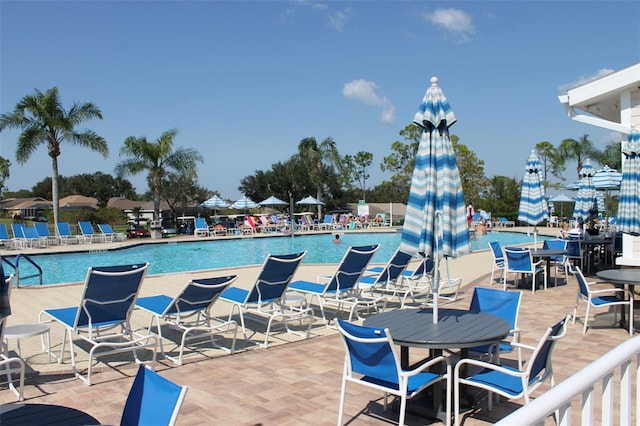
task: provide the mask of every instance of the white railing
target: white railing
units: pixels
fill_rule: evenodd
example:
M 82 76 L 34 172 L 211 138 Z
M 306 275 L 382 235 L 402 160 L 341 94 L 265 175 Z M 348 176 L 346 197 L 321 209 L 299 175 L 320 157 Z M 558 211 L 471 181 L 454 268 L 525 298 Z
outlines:
M 555 412 L 558 426 L 569 426 L 573 424 L 591 425 L 595 424 L 608 425 L 640 425 L 640 390 L 638 378 L 640 371 L 640 335 L 623 343 L 586 367 L 495 424 L 504 426 L 517 424 L 526 425 L 544 425 L 546 418 Z M 579 412 L 573 412 L 582 418 L 574 422 L 571 418 L 572 412 L 571 407 L 572 401 L 580 395 L 583 401 L 574 401 L 574 405 L 580 408 Z M 615 373 L 619 368 L 619 391 L 615 392 Z M 619 409 L 619 419 L 614 419 L 616 401 Z M 601 416 L 596 416 L 596 405 L 601 406 Z M 594 403 L 598 394 L 602 394 L 600 404 Z M 596 393 L 596 384 L 601 381 L 601 385 Z M 631 397 L 635 394 L 635 407 Z M 635 392 L 631 391 L 634 383 L 636 387 Z

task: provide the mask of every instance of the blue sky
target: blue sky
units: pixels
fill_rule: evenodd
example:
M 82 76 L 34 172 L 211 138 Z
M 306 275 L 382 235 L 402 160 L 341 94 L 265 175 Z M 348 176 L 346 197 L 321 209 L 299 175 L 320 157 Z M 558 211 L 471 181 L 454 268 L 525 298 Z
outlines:
M 206 160 L 199 168 L 200 185 L 219 191 L 224 199 L 238 199 L 240 179 L 288 158 L 295 153 L 300 139 L 333 137 L 342 155 L 368 151 L 374 154 L 369 187 L 391 178 L 378 167 L 401 131 L 412 120 L 432 77 L 436 76 L 459 121 L 450 130 L 485 162 L 485 174 L 522 178 L 526 161 L 535 144 L 545 140 L 557 145 L 562 140 L 588 134 L 600 149 L 621 135 L 569 120 L 556 97 L 569 87 L 640 61 L 640 2 L 634 1 L 423 1 L 251 1 L 0 1 L 0 112 L 9 113 L 23 96 L 58 85 L 64 104 L 91 101 L 101 108 L 104 118 L 83 124 L 108 140 L 110 154 L 107 160 L 89 150 L 63 144 L 59 171 L 64 176 L 100 171 L 111 174 L 120 160 L 119 150 L 127 136 L 145 136 L 153 141 L 172 127 L 179 130 L 174 146 L 195 148 Z M 9 190 L 27 189 L 50 174 L 51 164 L 43 144 L 25 166 L 15 162 L 17 131 L 0 132 L 0 154 L 13 162 L 7 184 Z M 138 192 L 146 191 L 146 177 L 141 174 L 131 178 Z M 577 179 L 574 166 L 566 169 L 567 182 Z

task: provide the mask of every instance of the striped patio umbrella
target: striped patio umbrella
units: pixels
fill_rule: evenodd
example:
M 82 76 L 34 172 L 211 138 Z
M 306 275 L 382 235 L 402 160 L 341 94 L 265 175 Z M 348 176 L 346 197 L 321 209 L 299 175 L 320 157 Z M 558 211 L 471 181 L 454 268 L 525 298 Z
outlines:
M 243 210 L 246 214 L 246 211 L 249 209 L 260 207 L 260 205 L 244 195 L 243 196 L 231 205 L 230 208 Z
M 618 211 L 618 218 L 617 229 L 623 232 L 633 234 L 640 234 L 640 130 L 633 126 L 627 140 L 622 149 L 624 157 L 622 169 L 622 180 L 620 188 Z
M 622 179 L 622 174 L 616 170 L 611 168 L 607 164 L 604 167 L 596 171 L 593 177 L 593 183 L 596 190 L 615 190 L 619 189 Z
M 433 294 L 434 323 L 438 323 L 438 297 L 440 282 L 439 264 L 442 258 L 455 258 L 471 252 L 469 231 L 466 222 L 466 207 L 456 157 L 449 136 L 449 127 L 456 122 L 455 116 L 441 89 L 437 84 L 438 79 L 434 77 L 412 122 L 422 128 L 422 132 L 414 167 L 400 245 L 400 250 L 408 254 L 415 255 L 428 256 L 434 259 L 433 278 L 432 282 Z
M 580 172 L 580 187 L 577 196 L 573 214 L 576 219 L 580 218 L 586 222 L 589 218 L 597 216 L 597 207 L 596 192 L 593 181 L 594 170 L 589 159 L 586 159 Z
M 215 195 L 212 197 L 200 204 L 201 207 L 212 209 L 218 209 L 222 208 L 229 207 L 229 203 L 228 203 L 222 199 L 217 195 Z
M 545 197 L 544 180 L 542 174 L 542 166 L 534 150 L 532 150 L 526 164 L 520 200 L 519 209 L 518 220 L 535 226 L 544 220 L 548 218 L 547 206 Z M 538 229 L 534 228 L 534 239 L 536 238 L 537 230 Z

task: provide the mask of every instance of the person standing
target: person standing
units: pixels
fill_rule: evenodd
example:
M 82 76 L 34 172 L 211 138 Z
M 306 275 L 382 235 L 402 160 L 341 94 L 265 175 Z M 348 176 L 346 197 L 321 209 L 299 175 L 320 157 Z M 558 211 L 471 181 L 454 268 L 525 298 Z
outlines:
M 474 207 L 472 202 L 470 202 L 466 209 L 466 213 L 467 217 L 468 227 L 471 228 L 473 221 L 473 216 L 474 218 L 475 212 Z

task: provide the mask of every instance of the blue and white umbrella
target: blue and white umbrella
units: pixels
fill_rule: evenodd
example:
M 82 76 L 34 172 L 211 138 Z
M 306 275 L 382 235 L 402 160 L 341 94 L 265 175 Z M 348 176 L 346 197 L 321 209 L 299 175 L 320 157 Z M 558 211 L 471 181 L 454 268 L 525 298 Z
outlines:
M 231 205 L 230 207 L 234 209 L 248 210 L 249 209 L 256 208 L 260 207 L 260 205 L 244 195 L 243 196 Z
M 432 285 L 433 291 L 434 323 L 438 323 L 438 296 L 440 283 L 439 264 L 442 258 L 455 258 L 471 252 L 469 232 L 466 221 L 466 207 L 455 153 L 449 137 L 449 127 L 456 122 L 455 116 L 441 89 L 437 84 L 438 79 L 434 77 L 412 122 L 422 128 L 422 132 L 414 167 L 401 240 L 400 249 L 407 254 L 429 256 L 434 259 L 434 264 Z
M 518 220 L 534 226 L 534 247 L 537 247 L 537 224 L 548 218 L 548 214 L 546 200 L 545 196 L 544 181 L 542 174 L 542 166 L 536 154 L 532 151 L 527 161 L 522 187 L 519 207 Z
M 632 126 L 631 132 L 629 133 L 627 142 L 623 146 L 622 152 L 624 156 L 622 170 L 622 179 L 619 197 L 617 229 L 623 232 L 633 234 L 640 234 L 640 130 Z
M 597 216 L 597 208 L 596 191 L 593 182 L 594 170 L 589 159 L 586 159 L 580 172 L 580 187 L 577 196 L 573 214 L 576 219 L 581 219 L 586 222 L 589 218 Z
M 214 209 L 218 209 L 222 208 L 229 207 L 229 203 L 228 203 L 222 199 L 217 195 L 213 196 L 199 205 L 204 208 Z
M 615 190 L 619 189 L 622 179 L 622 174 L 616 170 L 611 168 L 607 164 L 604 167 L 596 171 L 593 177 L 593 183 L 596 190 Z

